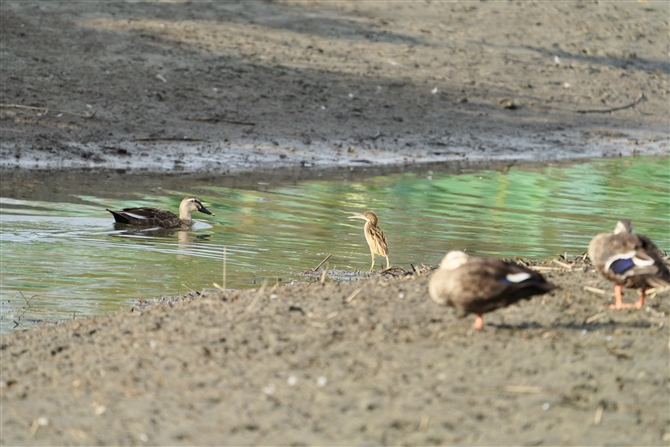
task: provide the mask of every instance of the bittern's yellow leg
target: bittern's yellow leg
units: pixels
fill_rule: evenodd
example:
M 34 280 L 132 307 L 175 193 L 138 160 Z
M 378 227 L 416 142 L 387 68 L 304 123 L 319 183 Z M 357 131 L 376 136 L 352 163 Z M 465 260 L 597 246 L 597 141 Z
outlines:
M 374 257 L 375 255 L 373 251 L 371 249 L 371 254 L 372 262 L 371 266 L 370 271 L 373 271 L 374 267 L 375 260 Z
M 390 268 L 390 264 L 388 256 L 385 256 L 387 264 L 386 269 L 389 269 Z

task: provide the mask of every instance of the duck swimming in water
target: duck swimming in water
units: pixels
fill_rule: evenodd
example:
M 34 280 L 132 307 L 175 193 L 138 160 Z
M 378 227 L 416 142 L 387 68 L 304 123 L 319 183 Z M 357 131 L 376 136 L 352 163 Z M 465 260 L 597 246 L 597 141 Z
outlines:
M 205 208 L 199 199 L 190 196 L 184 198 L 181 203 L 179 209 L 179 216 L 169 211 L 153 208 L 144 207 L 132 208 L 125 208 L 119 211 L 107 210 L 113 215 L 116 222 L 131 225 L 149 227 L 157 226 L 168 229 L 175 228 L 185 228 L 193 225 L 193 221 L 191 217 L 191 212 L 197 211 L 214 216 L 214 214 Z
M 589 256 L 596 269 L 606 278 L 615 284 L 615 304 L 609 307 L 613 309 L 642 308 L 647 288 L 656 287 L 670 287 L 670 273 L 659 250 L 648 237 L 633 232 L 631 221 L 627 219 L 621 219 L 617 224 L 613 233 L 601 233 L 594 237 L 589 244 L 588 251 Z M 622 304 L 622 287 L 641 289 L 640 299 L 634 304 Z
M 445 257 L 438 268 L 429 280 L 429 294 L 436 303 L 457 308 L 469 313 L 477 314 L 474 325 L 475 329 L 482 329 L 484 325 L 482 314 L 510 305 L 520 300 L 529 299 L 533 296 L 546 293 L 558 287 L 548 282 L 539 273 L 522 266 L 495 258 L 477 257 L 471 257 L 460 251 L 450 251 Z

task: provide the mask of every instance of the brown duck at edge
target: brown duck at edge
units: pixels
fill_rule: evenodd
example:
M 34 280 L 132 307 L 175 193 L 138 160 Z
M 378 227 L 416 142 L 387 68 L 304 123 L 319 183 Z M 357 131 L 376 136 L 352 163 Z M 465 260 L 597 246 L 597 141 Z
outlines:
M 544 294 L 558 287 L 548 282 L 539 273 L 522 266 L 495 258 L 477 257 L 470 257 L 462 251 L 450 251 L 445 257 L 438 268 L 429 280 L 429 294 L 436 303 L 457 308 L 469 313 L 477 314 L 474 325 L 476 329 L 483 329 L 483 314 L 512 304 L 518 301 L 528 299 L 535 295 Z
M 141 226 L 156 226 L 168 229 L 189 227 L 193 225 L 193 221 L 191 217 L 191 212 L 197 211 L 214 216 L 214 214 L 205 208 L 199 199 L 190 196 L 184 198 L 180 204 L 179 211 L 179 216 L 169 211 L 153 208 L 145 207 L 127 208 L 117 211 L 107 209 L 113 216 L 116 222 L 130 225 Z
M 350 219 L 361 219 L 366 221 L 364 228 L 364 235 L 370 249 L 372 261 L 370 271 L 373 271 L 375 260 L 375 254 L 386 257 L 386 268 L 387 270 L 390 266 L 388 255 L 388 246 L 384 235 L 381 229 L 377 226 L 378 220 L 377 216 L 372 211 L 367 211 L 362 214 L 348 217 Z
M 615 284 L 615 304 L 608 306 L 613 309 L 641 308 L 644 303 L 647 288 L 656 287 L 670 287 L 670 272 L 664 262 L 661 253 L 648 237 L 634 233 L 630 219 L 622 219 L 617 224 L 613 233 L 601 233 L 594 237 L 589 244 L 588 251 L 589 256 L 596 269 L 606 278 Z M 634 304 L 622 304 L 622 287 L 641 289 L 640 299 Z

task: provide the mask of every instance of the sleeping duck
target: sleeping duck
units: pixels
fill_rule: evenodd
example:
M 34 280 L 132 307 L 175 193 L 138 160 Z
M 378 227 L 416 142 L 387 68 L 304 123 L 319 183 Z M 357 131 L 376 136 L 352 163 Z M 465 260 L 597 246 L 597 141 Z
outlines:
M 214 216 L 214 214 L 205 208 L 202 204 L 200 200 L 194 197 L 185 197 L 182 201 L 179 208 L 179 216 L 169 211 L 146 207 L 130 208 L 125 208 L 119 211 L 107 210 L 113 215 L 116 222 L 126 224 L 138 226 L 156 226 L 169 229 L 172 228 L 183 228 L 193 226 L 193 221 L 191 217 L 191 212 L 197 211 Z
M 634 307 L 640 309 L 644 303 L 647 288 L 656 287 L 670 287 L 670 272 L 664 262 L 661 253 L 648 237 L 634 234 L 630 220 L 626 219 L 618 221 L 613 233 L 605 233 L 599 234 L 591 240 L 588 249 L 589 256 L 596 269 L 606 278 L 615 283 L 615 304 L 609 307 L 613 309 L 622 309 Z M 634 304 L 622 304 L 622 290 L 623 286 L 642 290 L 639 300 Z
M 528 299 L 534 295 L 544 294 L 556 288 L 556 286 L 546 281 L 541 274 L 517 264 L 493 258 L 477 257 L 469 257 L 466 253 L 459 251 L 450 251 L 445 257 L 438 268 L 429 281 L 429 292 L 432 299 L 438 304 L 451 306 L 476 315 L 474 327 L 481 330 L 484 326 L 482 314 L 507 306 L 523 299 Z

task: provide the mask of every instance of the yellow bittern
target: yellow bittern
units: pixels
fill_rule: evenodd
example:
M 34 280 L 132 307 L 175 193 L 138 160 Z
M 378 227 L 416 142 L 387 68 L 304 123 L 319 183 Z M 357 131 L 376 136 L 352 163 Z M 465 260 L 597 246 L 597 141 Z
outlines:
M 370 249 L 372 261 L 370 272 L 373 270 L 375 261 L 375 254 L 386 257 L 387 270 L 390 266 L 388 255 L 388 246 L 384 235 L 380 228 L 377 226 L 378 220 L 377 216 L 372 211 L 367 211 L 362 214 L 348 217 L 351 219 L 362 219 L 366 221 L 364 228 L 364 234 Z

